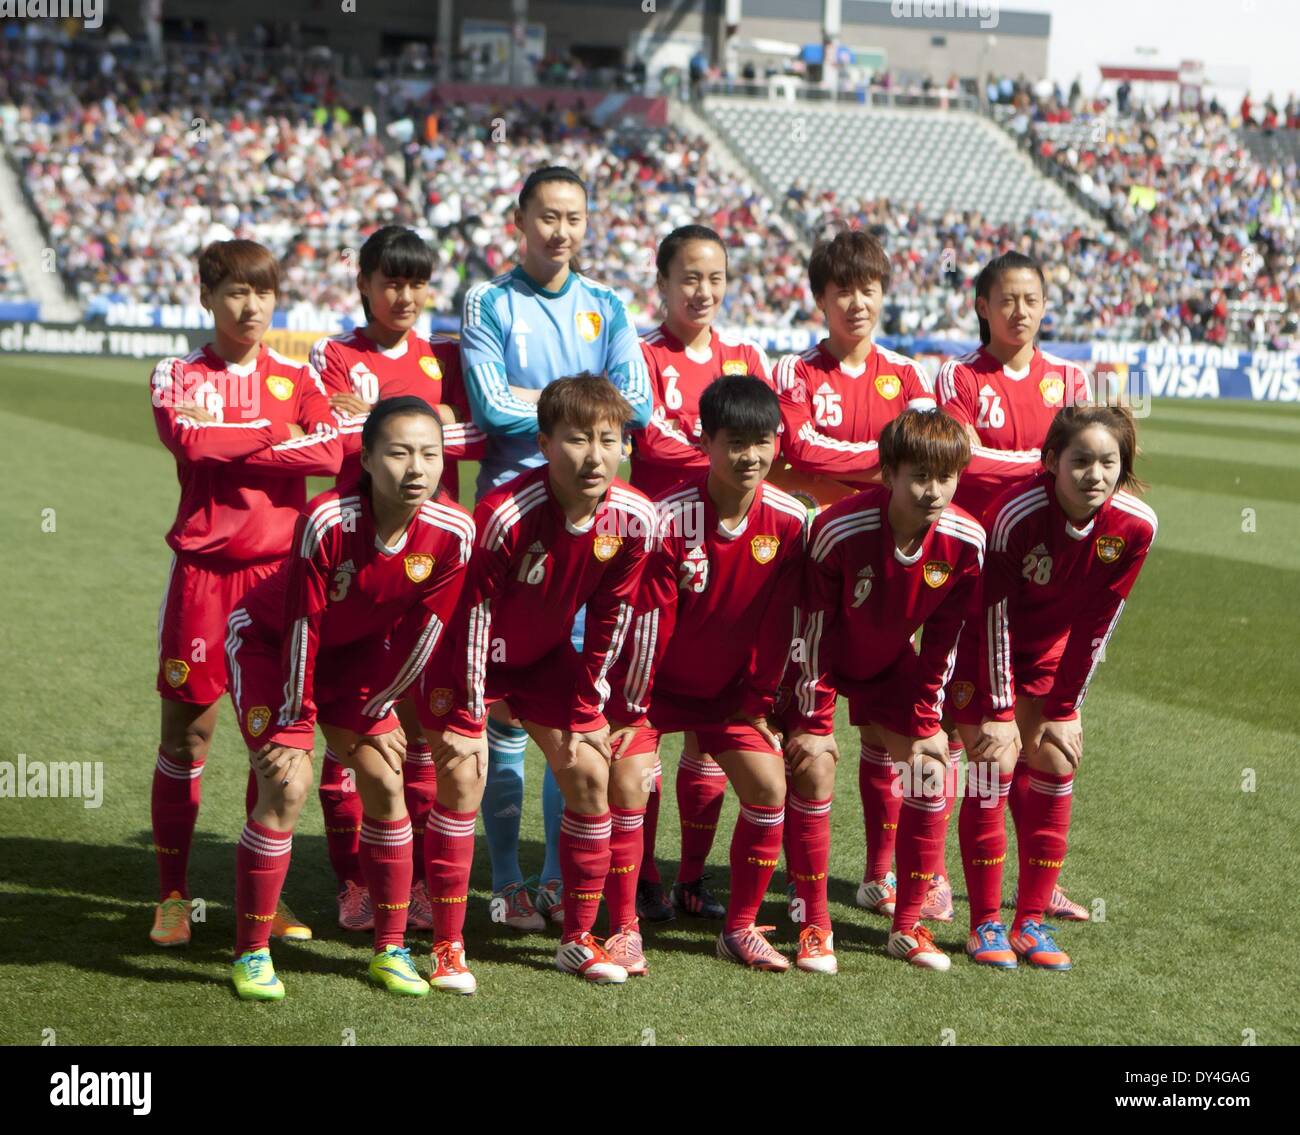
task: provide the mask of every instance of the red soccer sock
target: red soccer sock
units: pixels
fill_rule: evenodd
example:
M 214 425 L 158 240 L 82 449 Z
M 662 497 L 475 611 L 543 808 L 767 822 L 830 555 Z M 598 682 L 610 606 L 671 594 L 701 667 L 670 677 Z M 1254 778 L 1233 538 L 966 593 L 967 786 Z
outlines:
M 658 820 L 662 795 L 662 767 L 657 759 L 654 772 L 655 777 L 653 789 L 648 799 L 643 828 L 643 850 L 641 866 L 638 880 L 650 883 L 662 883 L 655 856 Z
M 361 884 L 362 876 L 359 855 L 359 837 L 362 818 L 362 805 L 353 777 L 345 775 L 346 771 L 333 751 L 326 748 L 318 793 L 324 818 L 324 828 L 329 859 L 341 890 L 348 881 Z
M 1022 751 L 1019 757 L 1014 770 L 1011 790 L 1008 799 L 1008 807 L 1018 831 L 1024 814 L 1024 806 L 1028 790 L 1028 778 L 1029 768 L 1027 760 Z
M 200 802 L 204 759 L 188 764 L 170 756 L 159 747 L 152 784 L 151 803 L 152 838 L 159 871 L 160 900 L 165 900 L 174 890 L 189 899 L 187 869 Z
M 755 924 L 760 906 L 781 853 L 785 811 L 783 806 L 748 805 L 742 801 L 730 848 L 731 888 L 726 917 L 725 927 L 728 932 L 742 930 Z
M 938 855 L 933 868 L 937 876 L 948 876 L 946 861 L 947 837 L 950 822 L 958 800 L 958 786 L 960 782 L 962 759 L 964 755 L 964 747 L 959 743 L 955 745 L 950 741 L 948 747 L 949 764 L 947 777 L 951 784 L 945 795 L 946 805 L 944 835 L 939 847 Z
M 604 885 L 604 895 L 611 935 L 637 925 L 636 904 L 636 887 L 644 849 L 643 825 L 647 810 L 611 807 L 610 867 Z
M 828 932 L 832 929 L 829 913 L 827 892 L 830 840 L 830 820 L 831 798 L 817 801 L 806 800 L 788 787 L 783 840 L 789 876 L 795 881 L 796 898 L 802 902 L 801 930 L 814 925 Z
M 558 847 L 562 877 L 564 881 L 563 897 L 564 921 L 562 941 L 568 942 L 591 930 L 594 925 L 610 863 L 611 815 L 609 811 L 596 815 L 581 815 L 565 807 L 562 816 Z
M 910 932 L 920 919 L 920 911 L 934 874 L 933 866 L 943 849 L 949 805 L 947 799 L 952 790 L 951 781 L 945 776 L 940 794 L 930 795 L 928 782 L 923 778 L 908 776 L 909 790 L 904 792 L 899 822 L 897 849 L 898 860 L 896 905 L 892 927 L 894 931 Z M 923 790 L 919 794 L 914 786 L 919 781 Z
M 683 753 L 676 776 L 676 792 L 680 818 L 682 848 L 677 880 L 681 883 L 693 883 L 703 876 L 705 863 L 712 846 L 724 798 L 727 781 L 722 768 L 711 760 L 689 757 Z
M 424 867 L 433 916 L 433 942 L 462 941 L 467 910 L 469 883 L 474 847 L 476 811 L 452 811 L 435 800 L 427 818 Z
M 249 818 L 246 822 L 236 852 L 236 937 L 235 956 L 268 947 L 273 919 L 290 862 L 293 832 L 277 832 Z
M 1011 776 L 1003 777 L 995 764 L 988 766 L 969 766 L 971 772 L 978 768 L 986 767 L 992 770 L 987 781 L 971 776 L 967 781 L 968 789 L 959 813 L 959 842 L 970 908 L 970 923 L 972 930 L 983 922 L 1000 921 L 1001 891 L 1007 844 L 1005 821 L 1006 805 L 1012 782 Z M 979 792 L 972 790 L 978 784 Z
M 403 788 L 407 811 L 411 821 L 413 838 L 413 862 L 420 865 L 425 862 L 425 838 L 427 818 L 436 796 L 436 770 L 428 741 L 423 740 L 407 744 L 403 772 Z
M 894 857 L 901 801 L 894 788 L 898 774 L 885 749 L 863 744 L 860 751 L 859 787 L 863 808 L 866 845 L 867 850 L 864 881 L 882 881 L 891 869 Z
M 394 820 L 379 820 L 363 815 L 360 836 L 360 857 L 362 872 L 369 890 L 374 914 L 374 949 L 376 953 L 390 945 L 403 946 L 408 913 L 413 869 L 412 849 L 413 841 L 409 816 Z
M 1057 883 L 1066 852 L 1072 802 L 1074 775 L 1029 770 L 1023 822 L 1017 824 L 1020 872 L 1017 903 L 1013 932 L 1018 932 L 1025 921 L 1043 921 L 1045 908 Z

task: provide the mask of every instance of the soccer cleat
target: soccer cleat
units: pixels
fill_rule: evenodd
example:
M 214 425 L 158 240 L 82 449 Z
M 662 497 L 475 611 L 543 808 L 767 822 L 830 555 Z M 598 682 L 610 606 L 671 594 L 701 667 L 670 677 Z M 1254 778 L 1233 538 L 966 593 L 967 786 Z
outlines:
M 510 884 L 494 893 L 492 902 L 493 920 L 502 922 L 512 929 L 527 932 L 538 932 L 545 928 L 545 920 L 534 906 L 526 886 L 523 882 Z
M 1005 926 L 998 921 L 988 921 L 980 924 L 970 933 L 965 949 L 966 954 L 975 963 L 992 967 L 1005 969 L 1018 968 L 1016 956 L 1009 943 Z
M 409 949 L 393 945 L 389 945 L 373 956 L 369 965 L 369 978 L 387 991 L 398 995 L 421 997 L 427 995 L 430 990 L 429 984 L 419 973 L 412 960 Z
M 629 976 L 645 976 L 648 972 L 648 964 L 644 955 L 642 935 L 636 927 L 629 927 L 622 930 L 606 939 L 604 945 L 612 962 L 624 968 Z
M 373 910 L 368 889 L 349 879 L 338 895 L 338 923 L 341 928 L 352 931 L 370 931 L 374 929 Z
M 1084 906 L 1070 900 L 1064 889 L 1058 885 L 1054 887 L 1050 898 L 1044 910 L 1045 917 L 1074 921 L 1090 921 L 1090 911 Z
M 155 914 L 153 926 L 150 932 L 150 938 L 153 943 L 161 947 L 188 946 L 191 940 L 191 900 L 182 897 L 178 891 L 172 891 L 167 898 L 155 906 Z
M 925 926 L 918 922 L 910 933 L 899 931 L 890 931 L 886 949 L 891 956 L 907 961 L 916 966 L 942 972 L 949 970 L 951 963 L 950 958 L 937 947 L 930 932 Z
M 1058 948 L 1052 936 L 1056 928 L 1031 920 L 1024 923 L 1019 932 L 1013 932 L 1009 937 L 1010 946 L 1019 957 L 1037 967 L 1052 970 L 1068 970 L 1073 967 L 1069 956 Z
M 560 971 L 578 976 L 593 984 L 621 984 L 627 981 L 628 973 L 624 967 L 615 963 L 600 942 L 589 931 L 572 940 L 561 942 L 556 952 L 555 961 L 556 968 Z
M 280 901 L 277 905 L 271 925 L 271 937 L 289 941 L 306 941 L 312 938 L 311 928 L 297 918 L 284 902 Z
M 232 981 L 239 997 L 244 1000 L 267 1001 L 279 1001 L 285 998 L 285 988 L 276 975 L 269 950 L 265 948 L 257 951 L 247 951 L 234 961 L 232 972 Z
M 736 962 L 753 969 L 774 972 L 783 972 L 789 968 L 790 961 L 766 941 L 765 933 L 773 931 L 776 927 L 752 925 L 741 930 L 729 932 L 724 930 L 719 936 L 716 943 L 716 953 L 719 958 Z
M 639 881 L 637 886 L 636 899 L 637 920 L 655 923 L 672 921 L 675 917 L 675 912 L 662 884 L 658 882 Z
M 432 907 L 425 880 L 420 878 L 413 883 L 410 894 L 410 904 L 408 912 L 408 928 L 417 931 L 430 931 L 433 927 Z
M 808 972 L 831 974 L 838 974 L 838 965 L 834 949 L 833 932 L 824 931 L 818 926 L 812 925 L 805 928 L 800 934 L 799 947 L 795 965 L 798 969 Z
M 920 918 L 924 920 L 951 922 L 954 916 L 953 903 L 953 895 L 950 880 L 944 876 L 937 876 L 931 883 L 927 891 L 920 913 Z
M 704 885 L 703 878 L 687 883 L 677 882 L 672 886 L 671 897 L 672 905 L 676 912 L 699 918 L 720 919 L 726 916 L 726 908 Z
M 861 907 L 887 917 L 892 917 L 896 904 L 896 878 L 891 871 L 881 880 L 866 880 L 860 884 L 856 897 L 856 904 Z
M 434 944 L 431 955 L 432 969 L 429 984 L 434 990 L 451 993 L 468 995 L 476 992 L 477 982 L 465 963 L 463 942 L 457 941 L 444 941 Z
M 555 924 L 563 924 L 563 889 L 561 880 L 553 880 L 543 884 L 538 888 L 536 902 L 537 912 L 544 918 Z

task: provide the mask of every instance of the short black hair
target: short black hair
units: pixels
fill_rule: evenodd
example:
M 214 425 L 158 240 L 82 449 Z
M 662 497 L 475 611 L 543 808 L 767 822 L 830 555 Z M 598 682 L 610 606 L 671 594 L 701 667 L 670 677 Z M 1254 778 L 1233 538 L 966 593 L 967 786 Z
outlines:
M 1039 261 L 1032 257 L 1010 249 L 984 265 L 976 277 L 975 286 L 975 297 L 989 299 L 993 285 L 1005 271 L 1028 270 L 1036 272 L 1045 293 L 1046 285 L 1044 273 Z M 989 323 L 977 314 L 981 344 L 988 345 L 991 340 L 991 329 Z
M 413 230 L 395 224 L 380 228 L 370 235 L 361 247 L 359 257 L 359 272 L 367 277 L 377 270 L 391 278 L 428 280 L 432 275 L 435 261 L 433 251 L 425 241 Z M 366 319 L 370 319 L 372 314 L 367 300 L 363 293 L 361 300 Z
M 656 255 L 656 265 L 658 273 L 664 277 L 668 277 L 672 261 L 680 250 L 688 243 L 695 241 L 715 242 L 723 251 L 724 265 L 728 262 L 726 246 L 717 232 L 710 228 L 697 224 L 689 224 L 675 229 L 659 243 Z
M 758 438 L 777 433 L 781 424 L 780 404 L 777 395 L 765 381 L 750 374 L 722 376 L 711 383 L 702 394 L 699 405 L 699 415 L 702 433 L 715 437 L 724 428 L 743 438 Z
M 440 439 L 442 434 L 441 421 L 433 407 L 424 399 L 414 396 L 402 396 L 382 399 L 372 407 L 362 428 L 361 441 L 362 449 L 367 452 L 372 452 L 376 444 L 384 422 L 392 416 L 415 414 L 431 417 L 438 425 Z

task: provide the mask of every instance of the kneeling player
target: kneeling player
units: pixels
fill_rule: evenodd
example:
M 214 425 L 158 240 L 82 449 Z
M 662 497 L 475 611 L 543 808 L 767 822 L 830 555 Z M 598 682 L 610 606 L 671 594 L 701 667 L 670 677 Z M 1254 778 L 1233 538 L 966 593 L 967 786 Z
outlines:
M 474 541 L 473 521 L 447 498 L 434 499 L 442 472 L 441 428 L 432 407 L 416 397 L 383 400 L 372 409 L 362 433 L 362 478 L 349 488 L 331 490 L 313 499 L 296 526 L 290 558 L 275 574 L 251 590 L 230 617 L 226 646 L 231 695 L 257 777 L 258 797 L 241 836 L 236 861 L 236 957 L 232 978 L 240 998 L 277 1001 L 285 995 L 267 950 L 270 919 L 288 868 L 293 830 L 311 785 L 313 731 L 318 716 L 328 746 L 353 773 L 362 805 L 360 860 L 374 906 L 374 948 L 370 977 L 391 992 L 419 996 L 429 992 L 403 945 L 412 876 L 412 834 L 401 783 L 406 741 L 392 709 L 431 657 L 458 601 Z
M 790 962 L 768 943 L 754 922 L 781 849 L 786 788 L 780 746 L 767 723 L 795 629 L 795 609 L 802 568 L 806 511 L 797 500 L 764 481 L 776 451 L 781 409 L 775 393 L 759 378 L 745 375 L 719 378 L 706 388 L 699 402 L 702 439 L 710 466 L 655 498 L 663 532 L 643 574 L 634 629 L 618 668 L 624 696 L 616 714 L 635 729 L 620 749 L 610 780 L 615 835 L 605 895 L 612 935 L 606 948 L 631 973 L 646 972 L 634 898 L 642 848 L 637 829 L 645 810 L 660 737 L 665 733 L 691 731 L 726 773 L 742 803 L 731 845 L 731 895 L 717 949 L 719 956 L 759 969 L 786 970 Z M 828 942 L 808 958 L 804 968 L 834 968 Z
M 977 962 L 1010 969 L 1020 959 L 1045 969 L 1070 969 L 1071 963 L 1042 921 L 1064 861 L 1074 778 L 1084 746 L 1079 712 L 1091 678 L 1144 563 L 1158 525 L 1154 512 L 1128 490 L 1139 486 L 1134 470 L 1137 432 L 1126 408 L 1073 406 L 1058 412 L 1043 444 L 1044 473 L 1006 493 L 992 506 L 979 668 L 974 678 L 980 696 L 951 711 L 961 727 L 971 760 L 994 765 L 1000 785 L 996 809 L 963 805 L 958 829 L 972 914 L 967 954 Z M 1009 938 L 999 916 L 1006 837 L 1002 802 L 1008 800 L 1017 831 L 1020 869 L 1015 918 Z M 1017 755 L 1023 749 L 1028 775 L 1013 779 Z
M 950 963 L 918 920 L 947 820 L 946 798 L 955 790 L 939 714 L 958 639 L 969 612 L 977 609 L 985 534 L 977 522 L 950 503 L 971 450 L 964 430 L 948 415 L 932 411 L 906 411 L 887 425 L 879 438 L 883 483 L 829 507 L 813 524 L 802 603 L 803 629 L 793 655 L 800 668 L 787 751 L 791 774 L 789 809 L 804 814 L 809 830 L 796 840 L 787 829 L 787 856 L 807 921 L 830 934 L 825 882 L 829 859 L 829 815 L 837 749 L 833 733 L 835 690 L 848 697 L 851 723 L 858 726 L 863 749 L 877 752 L 902 769 L 902 805 L 897 834 L 898 889 L 888 953 L 924 967 L 946 970 Z M 919 652 L 911 640 L 923 626 Z
M 656 528 L 654 511 L 645 495 L 616 480 L 624 427 L 633 415 L 630 405 L 607 379 L 587 374 L 553 381 L 538 397 L 538 444 L 547 462 L 486 493 L 475 510 L 478 535 L 464 607 L 456 622 L 452 646 L 433 660 L 422 681 L 421 714 L 438 768 L 438 792 L 426 839 L 427 883 L 434 914 L 433 987 L 469 993 L 475 985 L 464 964 L 463 930 L 476 812 L 484 781 L 468 758 L 478 752 L 489 705 L 504 700 L 542 751 L 564 797 L 558 852 L 563 876 L 564 930 L 555 961 L 557 968 L 596 983 L 623 983 L 628 975 L 591 933 L 610 864 L 609 727 L 602 710 L 609 695 L 609 671 L 620 652 L 632 621 L 631 605 Z M 575 651 L 570 635 L 575 613 L 586 604 L 586 622 L 582 653 Z

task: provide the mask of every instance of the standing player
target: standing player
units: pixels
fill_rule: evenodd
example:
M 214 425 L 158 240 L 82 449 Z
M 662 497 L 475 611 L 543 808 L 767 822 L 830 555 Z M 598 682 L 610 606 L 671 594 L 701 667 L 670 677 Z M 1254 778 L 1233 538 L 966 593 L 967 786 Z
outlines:
M 1137 433 L 1129 410 L 1117 406 L 1070 406 L 1058 412 L 1043 443 L 1043 474 L 1004 493 L 992 510 L 976 703 L 951 709 L 967 739 L 971 761 L 991 763 L 999 779 L 998 808 L 962 807 L 958 829 L 971 909 L 971 932 L 966 952 L 976 962 L 1007 969 L 1021 960 L 1049 970 L 1070 969 L 1070 958 L 1057 947 L 1043 920 L 1065 857 L 1074 779 L 1084 747 L 1080 711 L 1088 688 L 1158 529 L 1155 513 L 1130 491 L 1141 487 L 1134 473 Z M 1017 834 L 1020 873 L 1015 917 L 1009 938 L 999 916 L 1006 838 L 1003 806 L 1009 795 Z M 1022 791 L 1012 785 L 1017 752 L 1023 749 L 1028 770 Z
M 157 434 L 175 457 L 182 496 L 167 541 L 174 555 L 159 615 L 157 688 L 162 698 L 161 734 L 152 788 L 152 834 L 159 868 L 160 896 L 150 937 L 159 946 L 187 945 L 191 935 L 187 867 L 201 795 L 201 779 L 227 677 L 221 652 L 227 617 L 249 587 L 271 574 L 288 553 L 294 524 L 306 498 L 305 477 L 338 473 L 342 448 L 316 372 L 262 346 L 279 292 L 279 266 L 269 250 L 249 240 L 210 243 L 199 255 L 200 302 L 214 316 L 214 341 L 187 357 L 163 359 L 152 372 L 151 393 Z M 310 938 L 310 931 L 281 906 L 271 930 L 278 935 Z
M 315 497 L 296 526 L 291 555 L 275 574 L 249 591 L 230 617 L 226 651 L 232 697 L 257 778 L 258 798 L 240 837 L 236 866 L 236 948 L 232 979 L 240 998 L 279 1001 L 285 994 L 270 959 L 268 923 L 289 865 L 292 834 L 312 781 L 311 749 L 318 716 L 327 744 L 353 774 L 363 809 L 360 838 L 361 867 L 374 907 L 374 951 L 368 975 L 390 992 L 422 997 L 430 988 L 414 967 L 403 943 L 412 878 L 412 834 L 401 782 L 406 740 L 392 710 L 435 651 L 460 594 L 474 541 L 473 521 L 437 490 L 443 472 L 440 419 L 426 402 L 410 396 L 379 401 L 367 417 L 362 436 L 362 476 L 354 485 Z
M 742 338 L 717 331 L 713 325 L 726 293 L 728 264 L 725 246 L 716 232 L 699 224 L 677 228 L 659 244 L 656 257 L 658 289 L 664 303 L 665 321 L 641 341 L 654 401 L 650 425 L 635 434 L 630 483 L 652 497 L 692 474 L 704 474 L 710 461 L 701 448 L 700 397 L 711 382 L 723 375 L 753 375 L 772 385 L 769 363 L 761 347 Z M 671 902 L 665 894 L 654 855 L 661 794 L 661 772 L 656 768 L 654 788 L 647 803 L 644 825 L 644 856 L 637 888 L 637 915 L 647 921 L 667 921 L 677 911 L 696 916 L 721 918 L 726 910 L 703 885 L 704 863 L 711 847 L 725 792 L 725 772 L 705 753 L 700 752 L 694 732 L 687 732 L 676 776 L 676 796 L 681 817 L 682 855 Z
M 562 376 L 586 372 L 606 375 L 631 405 L 633 429 L 648 425 L 652 401 L 645 364 L 632 323 L 615 291 L 578 272 L 575 257 L 587 230 L 586 186 L 573 170 L 549 165 L 530 174 L 520 192 L 513 222 L 522 236 L 523 261 L 511 271 L 470 289 L 464 301 L 461 346 L 465 378 L 473 419 L 489 435 L 478 483 L 479 496 L 544 461 L 538 450 L 538 397 L 546 385 Z M 520 930 L 539 930 L 545 925 L 525 887 L 518 860 L 519 828 L 523 802 L 525 731 L 499 708 L 488 721 L 489 773 L 482 811 L 492 867 L 493 894 L 506 902 L 506 924 Z M 542 785 L 547 849 L 537 904 L 555 920 L 562 915 L 557 847 L 562 799 L 549 770 Z M 573 628 L 575 645 L 581 645 L 581 618 Z
M 487 493 L 476 509 L 478 536 L 466 602 L 456 622 L 451 648 L 435 657 L 422 678 L 421 716 L 439 763 L 467 766 L 448 810 L 441 789 L 430 820 L 432 839 L 426 840 L 428 887 L 435 914 L 433 987 L 467 993 L 475 985 L 464 964 L 463 926 L 473 845 L 475 783 L 467 759 L 476 752 L 490 704 L 503 700 L 539 746 L 564 795 L 558 849 L 563 875 L 563 935 L 554 960 L 558 969 L 596 983 L 623 983 L 628 976 L 591 934 L 610 865 L 611 818 L 608 791 L 611 744 L 604 708 L 610 692 L 609 674 L 632 623 L 632 603 L 656 529 L 655 512 L 644 495 L 615 479 L 631 408 L 606 378 L 581 374 L 549 384 L 538 401 L 539 444 L 546 463 Z M 582 651 L 575 650 L 570 634 L 575 614 L 585 603 L 587 615 Z M 494 918 L 506 913 L 506 898 L 494 895 Z
M 1010 485 L 1003 469 L 1011 470 L 1011 481 L 1026 479 L 1041 470 L 1040 447 L 1061 407 L 1091 402 L 1089 377 L 1079 365 L 1039 350 L 1036 340 L 1045 310 L 1045 279 L 1038 261 L 1011 250 L 983 265 L 975 283 L 975 303 L 982 345 L 974 353 L 943 363 L 935 383 L 940 406 L 966 426 L 974 447 L 972 465 L 961 477 L 956 503 L 985 524 L 991 523 L 988 508 Z M 960 653 L 950 701 L 965 706 L 974 692 L 975 644 L 970 638 Z M 938 866 L 939 877 L 924 915 L 946 921 L 952 919 L 952 894 L 943 859 Z M 1049 902 L 1050 916 L 1087 921 L 1087 908 L 1072 902 L 1059 886 Z M 962 754 L 960 736 L 950 733 L 952 764 L 959 764 Z M 986 457 L 996 457 L 998 465 L 988 470 Z M 1023 765 L 1018 775 L 1023 785 L 1028 765 Z
M 790 769 L 786 847 L 789 866 L 811 930 L 816 927 L 827 953 L 833 952 L 826 883 L 829 860 L 829 814 L 838 752 L 833 730 L 836 691 L 848 697 L 851 723 L 859 728 L 863 750 L 876 749 L 907 770 L 897 837 L 899 883 L 888 952 L 924 967 L 946 969 L 949 963 L 919 919 L 931 874 L 929 867 L 947 821 L 946 796 L 953 791 L 947 772 L 948 745 L 940 724 L 944 692 L 965 620 L 977 610 L 985 541 L 981 525 L 951 503 L 961 471 L 969 460 L 969 442 L 961 426 L 942 412 L 908 410 L 886 426 L 879 441 L 883 485 L 870 487 L 822 512 L 813 524 L 802 605 L 803 634 L 796 653 L 800 673 L 786 746 Z M 912 640 L 923 626 L 919 652 Z
M 360 474 L 360 437 L 371 406 L 381 399 L 405 396 L 419 397 L 432 406 L 442 426 L 444 469 L 441 488 L 454 502 L 459 496 L 459 459 L 481 457 L 486 436 L 468 419 L 468 406 L 461 376 L 459 347 L 455 339 L 439 334 L 427 339 L 413 329 L 424 307 L 435 258 L 427 244 L 413 230 L 387 225 L 370 235 L 360 248 L 357 285 L 367 322 L 362 328 L 316 342 L 310 360 L 322 379 L 339 422 L 345 457 L 338 485 L 351 486 Z M 344 929 L 367 930 L 374 924 L 371 903 L 361 877 L 359 854 L 361 803 L 355 792 L 346 791 L 339 755 L 326 748 L 319 791 L 330 857 L 338 882 L 339 923 Z M 435 792 L 435 771 L 427 740 L 422 736 L 415 707 L 406 699 L 397 708 L 408 747 L 403 783 L 415 844 L 415 861 L 422 863 L 425 823 Z M 432 916 L 422 876 L 413 885 L 409 925 L 416 930 L 431 929 Z
M 616 715 L 637 731 L 617 750 L 609 784 L 615 832 L 605 896 L 612 931 L 605 948 L 631 975 L 646 972 L 634 887 L 643 851 L 639 828 L 649 797 L 647 776 L 653 774 L 661 736 L 692 729 L 735 787 L 742 805 L 730 849 L 731 894 L 717 948 L 720 956 L 758 969 L 785 970 L 790 963 L 766 941 L 755 920 L 781 849 L 785 788 L 780 745 L 767 723 L 793 639 L 803 560 L 806 510 L 796 499 L 764 481 L 776 452 L 780 419 L 779 402 L 770 387 L 754 376 L 733 375 L 714 380 L 699 400 L 700 433 L 710 467 L 661 492 L 654 502 L 665 527 L 642 577 L 635 624 L 613 680 L 624 695 Z M 800 966 L 816 969 L 834 961 L 801 939 Z

